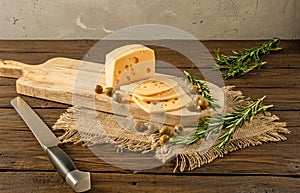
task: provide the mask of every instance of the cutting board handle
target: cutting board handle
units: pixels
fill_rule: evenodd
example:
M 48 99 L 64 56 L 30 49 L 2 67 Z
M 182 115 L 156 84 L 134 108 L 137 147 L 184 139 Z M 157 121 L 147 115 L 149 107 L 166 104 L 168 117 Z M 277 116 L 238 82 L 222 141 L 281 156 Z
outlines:
M 0 58 L 0 76 L 3 77 L 18 78 L 22 76 L 24 72 L 24 68 L 28 65 L 21 62 L 10 60 L 1 60 Z

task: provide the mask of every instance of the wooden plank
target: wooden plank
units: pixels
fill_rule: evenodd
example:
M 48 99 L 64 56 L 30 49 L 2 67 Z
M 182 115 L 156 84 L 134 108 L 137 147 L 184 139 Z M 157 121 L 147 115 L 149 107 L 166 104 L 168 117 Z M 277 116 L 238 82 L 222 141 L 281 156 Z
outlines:
M 298 53 L 300 52 L 292 54 L 294 53 L 277 54 L 273 54 L 269 56 L 264 58 L 264 61 L 267 61 L 267 64 L 263 66 L 265 67 L 263 68 L 274 69 L 278 68 L 287 69 L 299 69 L 300 67 L 300 53 Z
M 202 174 L 221 175 L 225 174 L 238 175 L 289 175 L 300 176 L 299 166 L 300 168 L 299 155 L 295 155 L 295 152 L 299 152 L 299 144 L 292 144 L 290 140 L 286 142 L 265 144 L 259 147 L 253 147 L 247 148 L 218 159 L 213 162 L 191 172 L 183 172 L 187 174 Z M 6 144 L 0 143 L 2 146 L 10 144 L 10 147 L 1 148 L 1 159 L 0 166 L 1 170 L 9 171 L 22 170 L 36 170 L 40 171 L 49 170 L 53 170 L 53 167 L 33 137 L 23 132 L 23 137 L 23 141 L 14 141 L 20 138 L 5 140 L 1 139 Z M 112 146 L 106 146 L 101 154 L 100 159 L 84 147 L 73 145 L 65 145 L 61 148 L 71 157 L 78 168 L 89 171 L 98 172 L 128 172 L 128 170 L 117 167 L 115 160 L 114 164 L 104 161 L 103 158 L 107 160 L 115 153 L 116 149 Z M 141 157 L 140 160 L 136 160 L 136 158 L 126 155 L 126 158 L 119 153 L 116 157 L 116 160 L 128 168 L 133 166 L 141 169 L 146 167 L 140 164 L 141 159 L 146 163 L 150 163 L 148 159 Z M 173 174 L 173 170 L 175 166 L 175 160 L 155 168 L 151 168 L 147 170 L 140 171 L 137 173 L 149 173 L 158 174 L 162 173 L 169 174 Z M 28 138 L 24 140 L 24 136 Z M 177 170 L 176 174 L 180 174 Z
M 17 112 L 12 108 L 7 108 L 9 109 L 0 109 L 0 113 L 1 117 L 0 116 L 1 124 L 1 128 L 5 128 L 5 124 L 8 124 L 7 127 L 13 129 L 12 126 L 17 128 L 21 125 L 26 126 L 22 119 L 18 116 Z M 40 117 L 45 121 L 48 126 L 53 126 L 60 115 L 66 111 L 65 109 L 59 109 L 53 108 L 55 109 L 35 109 L 35 110 Z M 23 121 L 24 125 L 22 123 Z
M 96 44 L 100 40 L 63 40 L 65 41 L 56 40 L 58 41 L 52 40 L 51 41 L 45 40 L 0 40 L 0 51 L 5 52 L 16 52 L 14 53 L 23 52 L 53 52 L 51 53 L 60 52 L 83 52 L 89 49 Z M 209 49 L 207 50 L 212 50 L 218 47 L 228 53 L 225 54 L 231 53 L 231 50 L 237 50 L 245 48 L 250 48 L 264 42 L 266 40 L 211 40 L 207 41 L 200 41 Z M 282 47 L 284 50 L 277 53 L 281 53 L 284 51 L 291 53 L 299 53 L 300 40 L 281 40 L 280 47 Z M 184 42 L 187 40 L 162 40 L 158 42 L 166 42 L 170 41 L 175 42 L 175 41 L 180 42 Z M 120 41 L 114 40 L 108 42 L 113 45 L 120 44 Z M 127 43 L 129 44 L 137 41 L 127 41 L 121 40 L 121 42 Z M 155 42 L 154 40 L 149 42 Z
M 14 86 L 15 88 L 16 83 L 16 79 L 14 78 L 8 78 L 0 77 L 0 87 L 5 86 Z
M 219 48 L 224 51 L 225 54 L 232 54 L 231 50 L 239 51 L 240 50 L 246 48 L 251 48 L 256 46 L 262 43 L 267 40 L 246 40 L 242 41 L 238 40 L 212 40 L 213 41 L 210 40 L 206 41 L 200 41 L 210 50 L 212 50 L 216 48 Z M 280 45 L 280 46 L 284 49 L 280 51 L 273 54 L 297 53 L 299 54 L 300 45 L 299 40 L 281 40 Z
M 254 99 L 259 98 L 266 95 L 268 97 L 264 100 L 266 104 L 272 104 L 275 106 L 271 109 L 273 110 L 282 110 L 280 111 L 289 110 L 299 110 L 300 108 L 300 99 L 299 97 L 300 93 L 300 89 L 298 88 L 266 88 L 268 89 L 262 88 L 235 88 L 235 90 L 239 90 L 242 91 L 243 95 Z
M 0 52 L 7 53 L 59 53 L 74 52 L 81 53 L 86 51 L 90 49 L 97 41 L 93 40 L 66 40 L 62 41 L 58 40 L 8 40 L 0 40 Z
M 29 52 L 23 53 L 1 53 L 0 51 L 0 58 L 7 60 L 13 60 L 22 62 L 28 64 L 35 65 L 43 63 L 52 58 L 61 57 L 71 58 L 74 59 L 78 59 L 82 60 L 82 59 L 86 53 L 80 53 L 82 54 L 74 53 L 62 53 L 64 52 L 58 53 L 27 53 Z
M 0 108 L 7 108 L 12 107 L 10 103 L 10 101 L 14 98 L 18 96 L 21 96 L 16 91 L 16 87 L 14 86 L 0 86 Z M 50 101 L 27 96 L 21 95 L 26 101 L 31 107 L 36 108 L 67 108 L 69 105 L 64 104 Z M 1 79 L 0 82 L 1 84 Z
M 299 165 L 300 155 L 295 153 L 300 151 L 299 140 L 300 136 L 299 129 L 300 124 L 296 117 L 299 117 L 300 112 L 296 114 L 292 112 L 280 111 L 283 121 L 285 116 L 292 134 L 288 135 L 288 140 L 283 142 L 273 143 L 268 143 L 258 147 L 251 147 L 233 153 L 223 158 L 218 159 L 214 162 L 190 173 L 223 174 L 257 174 L 288 175 L 286 174 L 300 175 Z M 0 163 L 0 168 L 4 170 L 51 170 L 52 166 L 34 137 L 23 121 L 16 113 L 13 109 L 1 109 L 0 114 L 0 146 L 2 147 L 0 151 L 1 156 Z M 78 167 L 90 171 L 105 172 L 109 171 L 120 172 L 126 172 L 126 170 L 115 167 L 99 159 L 85 147 L 77 145 L 66 144 L 62 147 L 72 158 Z M 37 112 L 48 125 L 52 126 L 63 110 L 53 109 L 37 109 Z M 145 171 L 143 172 L 158 173 L 172 173 L 175 165 L 175 160 L 160 167 Z M 102 156 L 109 156 L 116 151 L 114 145 L 104 147 Z M 119 158 L 125 163 L 131 163 L 133 158 L 129 156 Z
M 65 52 L 56 53 L 58 52 L 52 53 L 39 53 L 41 52 L 33 53 L 12 53 L 8 52 L 3 53 L 2 54 L 0 50 L 0 58 L 19 61 L 30 64 L 38 64 L 43 63 L 49 59 L 56 57 L 64 57 L 82 60 L 87 52 L 77 53 L 70 52 L 64 53 Z M 288 69 L 300 69 L 299 61 L 300 61 L 299 57 L 299 53 L 295 54 L 287 53 L 283 54 L 275 53 L 263 58 L 267 63 L 263 68 L 270 69 L 279 68 L 279 69 L 283 68 Z M 187 58 L 182 55 L 170 50 L 163 48 L 153 48 L 157 52 L 156 56 L 158 60 L 171 64 L 175 66 L 189 68 L 194 64 Z M 105 56 L 92 56 L 94 55 L 88 57 L 88 61 L 100 63 L 105 63 Z M 210 52 L 212 57 L 215 57 L 214 53 Z M 203 64 L 204 68 L 209 66 Z M 194 58 L 199 58 L 196 54 Z M 200 61 L 205 61 L 205 59 L 201 59 Z
M 93 173 L 91 174 L 92 184 L 92 189 L 88 192 L 186 192 L 190 193 L 203 192 L 281 192 L 297 192 L 300 188 L 300 179 L 291 177 L 261 176 L 181 176 L 159 175 L 135 174 Z M 0 188 L 0 190 L 8 193 L 21 192 L 65 192 L 63 193 L 73 192 L 60 178 L 58 174 L 53 172 L 7 172 L 0 174 L 0 180 L 3 184 Z
M 299 81 L 300 83 L 300 69 L 262 69 L 260 70 L 255 70 L 248 74 L 242 77 L 238 78 L 232 78 L 224 81 L 225 85 L 234 85 L 237 87 L 260 88 L 299 88 L 300 86 Z M 207 80 L 208 81 L 212 81 L 216 80 L 217 82 L 211 82 L 217 84 L 223 80 L 220 73 L 213 71 L 203 71 L 202 73 L 198 70 L 193 70 L 191 73 L 201 79 Z M 188 68 L 182 68 L 178 69 L 172 68 L 158 68 L 157 72 L 170 75 L 184 77 L 182 70 L 188 70 Z M 205 72 L 205 76 L 201 75 Z
M 93 40 L 85 41 L 77 41 L 0 41 L 0 58 L 21 61 L 25 63 L 31 63 L 35 64 L 42 63 L 51 58 L 56 57 L 67 57 L 77 59 L 82 59 L 92 46 L 98 42 Z M 296 41 L 282 41 L 281 46 L 283 50 L 270 55 L 264 58 L 268 63 L 265 68 L 299 68 L 299 50 L 300 40 Z M 216 48 L 220 48 L 226 54 L 232 54 L 230 50 L 239 50 L 243 48 L 249 48 L 263 41 L 202 41 L 214 58 L 213 50 Z M 154 46 L 150 46 L 157 52 L 156 56 L 158 60 L 165 61 L 174 65 L 190 68 L 192 62 L 181 54 L 167 48 Z M 89 56 L 89 61 L 104 63 L 105 61 L 105 55 L 104 50 L 99 48 L 98 54 Z M 110 50 L 119 43 L 115 41 L 111 41 L 104 46 L 108 47 L 106 52 Z M 127 41 L 121 41 L 121 43 L 128 44 L 133 42 Z M 194 54 L 193 57 L 199 58 L 199 54 Z M 164 41 L 160 41 L 162 45 Z M 176 41 L 172 40 L 174 42 L 176 43 Z
M 299 155 L 295 155 L 295 152 L 299 152 L 299 144 L 291 143 L 294 141 L 288 141 L 286 142 L 265 144 L 259 147 L 250 147 L 231 154 L 222 158 L 218 159 L 211 163 L 195 170 L 191 172 L 184 172 L 189 174 L 193 173 L 223 175 L 221 174 L 244 175 L 250 174 L 257 175 L 291 175 L 300 176 L 299 166 L 300 168 Z M 0 166 L 2 170 L 52 170 L 53 168 L 48 159 L 44 154 L 40 147 L 35 140 L 29 133 L 19 132 L 19 134 L 23 134 L 23 138 L 27 136 L 27 139 L 22 141 L 15 141 L 21 137 L 18 137 L 13 140 L 2 140 L 11 146 L 9 147 L 1 148 L 1 158 L 2 158 Z M 101 154 L 100 159 L 84 147 L 73 145 L 64 145 L 63 148 L 71 157 L 79 168 L 90 171 L 105 172 L 127 172 L 127 170 L 117 167 L 116 162 L 106 162 L 102 159 L 108 159 L 115 153 L 116 149 L 112 146 L 106 146 Z M 165 173 L 172 174 L 175 164 L 175 160 L 156 168 L 154 168 L 138 172 L 141 173 Z M 119 154 L 115 156 L 119 163 L 127 163 L 126 168 L 131 167 L 133 163 L 135 167 L 144 168 L 146 165 L 141 165 L 140 161 L 133 158 L 133 157 L 126 155 L 126 157 Z M 140 157 L 140 159 L 148 163 L 148 159 Z M 294 138 L 289 138 L 289 140 L 297 139 Z M 1 141 L 0 145 L 5 145 Z M 293 133 L 297 132 L 294 128 Z M 20 154 L 20 150 L 22 150 L 22 154 Z

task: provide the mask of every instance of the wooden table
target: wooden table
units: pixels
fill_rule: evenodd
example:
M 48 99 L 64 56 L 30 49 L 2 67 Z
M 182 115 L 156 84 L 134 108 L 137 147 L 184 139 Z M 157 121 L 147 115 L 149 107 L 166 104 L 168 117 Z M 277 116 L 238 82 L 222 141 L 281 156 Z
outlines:
M 279 116 L 281 120 L 287 122 L 287 126 L 291 132 L 287 141 L 274 143 L 267 143 L 256 147 L 252 147 L 237 151 L 223 158 L 218 159 L 212 163 L 190 172 L 178 173 L 173 173 L 174 160 L 160 167 L 144 171 L 134 172 L 112 166 L 99 159 L 85 147 L 69 144 L 61 146 L 72 158 L 79 169 L 91 172 L 92 182 L 92 192 L 300 192 L 300 186 L 300 102 L 300 41 L 282 41 L 280 46 L 284 49 L 265 58 L 268 63 L 260 70 L 255 70 L 242 78 L 226 80 L 225 85 L 236 85 L 236 89 L 240 90 L 247 96 L 255 98 L 267 95 L 266 103 L 275 104 L 271 112 Z M 15 79 L 5 78 L 0 78 L 0 192 L 73 192 L 60 177 L 51 164 L 31 132 L 8 102 L 18 95 L 15 90 Z M 0 58 L 11 59 L 34 64 L 42 63 L 50 58 L 59 56 L 80 59 L 97 41 L 0 41 Z M 67 105 L 29 97 L 24 97 L 26 100 L 49 126 L 53 126 L 61 113 L 65 112 Z M 254 46 L 262 41 L 203 41 L 204 45 L 211 51 L 215 48 L 220 48 L 226 53 L 230 53 L 231 49 L 237 50 Z M 165 51 L 158 55 L 160 59 L 179 64 L 186 61 L 180 55 L 170 51 Z

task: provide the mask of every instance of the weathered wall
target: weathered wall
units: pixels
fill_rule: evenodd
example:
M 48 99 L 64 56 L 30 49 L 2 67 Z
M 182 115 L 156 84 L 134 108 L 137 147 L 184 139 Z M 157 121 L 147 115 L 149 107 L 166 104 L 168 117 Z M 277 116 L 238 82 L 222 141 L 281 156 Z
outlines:
M 199 39 L 264 39 L 271 38 L 275 36 L 287 39 L 300 39 L 300 0 L 0 0 L 0 39 L 98 39 L 102 38 L 106 35 L 121 28 L 139 24 L 153 23 L 169 25 L 177 27 L 190 33 Z

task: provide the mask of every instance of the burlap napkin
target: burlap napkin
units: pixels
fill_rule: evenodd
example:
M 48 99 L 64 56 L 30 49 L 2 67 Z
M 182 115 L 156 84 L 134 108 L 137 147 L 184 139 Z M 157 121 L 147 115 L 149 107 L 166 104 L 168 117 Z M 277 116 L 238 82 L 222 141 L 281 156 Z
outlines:
M 243 127 L 237 130 L 230 141 L 228 146 L 221 152 L 212 147 L 216 138 L 219 134 L 215 136 L 210 136 L 210 140 L 201 140 L 189 146 L 173 145 L 166 144 L 154 150 L 154 157 L 164 162 L 176 157 L 176 165 L 174 171 L 179 170 L 179 171 L 192 170 L 205 164 L 211 162 L 217 158 L 222 157 L 230 152 L 250 146 L 260 145 L 264 142 L 273 142 L 286 140 L 285 134 L 290 133 L 284 122 L 278 122 L 279 118 L 275 115 L 267 114 L 257 114 L 254 119 L 250 122 L 245 123 Z M 120 126 L 120 122 L 127 123 L 129 118 L 92 110 L 76 107 L 69 107 L 67 112 L 63 113 L 53 127 L 54 130 L 63 130 L 64 134 L 59 138 L 65 143 L 70 143 L 86 145 L 91 145 L 107 143 L 112 143 L 117 145 L 122 148 L 126 148 L 133 151 L 150 151 L 153 139 L 153 135 L 151 136 L 135 132 L 129 128 L 125 129 Z M 226 112 L 232 112 L 238 108 L 242 107 L 248 104 L 241 92 L 233 90 L 234 86 L 226 86 L 224 90 L 226 97 Z M 77 128 L 85 128 L 79 130 Z

